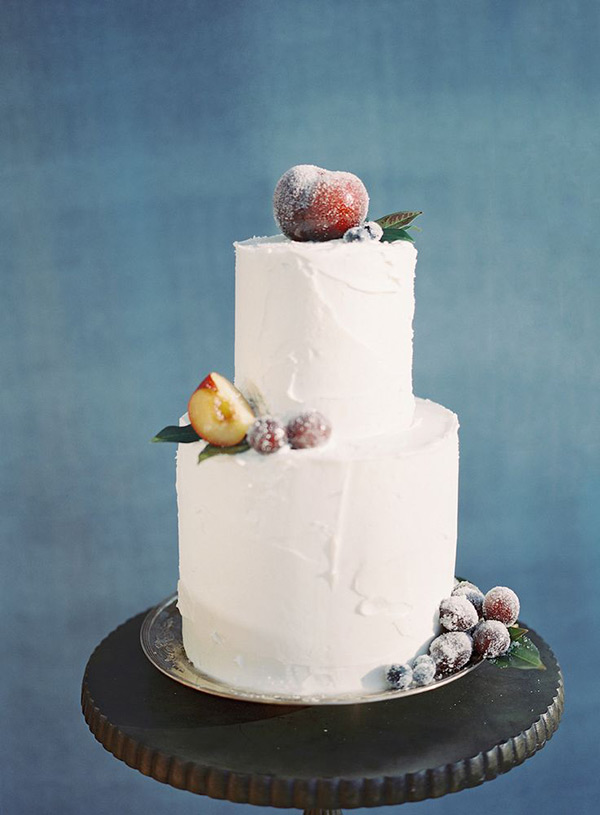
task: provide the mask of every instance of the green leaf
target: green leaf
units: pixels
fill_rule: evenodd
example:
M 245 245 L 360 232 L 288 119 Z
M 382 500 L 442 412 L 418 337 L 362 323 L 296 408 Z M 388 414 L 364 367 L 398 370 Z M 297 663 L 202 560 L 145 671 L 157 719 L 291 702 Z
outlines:
M 505 668 L 509 667 L 524 670 L 545 670 L 545 666 L 541 660 L 538 648 L 535 645 L 528 637 L 523 634 L 518 639 L 513 641 L 506 654 L 497 658 L 488 660 L 500 668 Z
M 245 440 L 236 445 L 227 447 L 220 447 L 209 443 L 206 446 L 198 456 L 198 463 L 200 463 L 206 459 L 219 455 L 233 455 L 244 452 L 250 449 L 249 443 Z
M 528 631 L 528 629 L 522 628 L 516 625 L 512 626 L 509 626 L 508 629 L 510 635 L 511 641 L 517 641 L 521 639 Z
M 407 227 L 417 217 L 423 212 L 421 211 L 404 211 L 400 212 L 396 212 L 382 217 L 375 220 L 384 230 L 387 228 L 397 228 L 399 229 Z
M 384 228 L 382 237 L 380 242 L 393 242 L 399 240 L 408 241 L 413 242 L 413 239 L 406 230 L 401 228 L 390 227 L 388 228 Z
M 164 428 L 155 436 L 150 440 L 153 442 L 164 442 L 187 443 L 198 441 L 200 437 L 190 424 L 185 426 L 168 426 Z

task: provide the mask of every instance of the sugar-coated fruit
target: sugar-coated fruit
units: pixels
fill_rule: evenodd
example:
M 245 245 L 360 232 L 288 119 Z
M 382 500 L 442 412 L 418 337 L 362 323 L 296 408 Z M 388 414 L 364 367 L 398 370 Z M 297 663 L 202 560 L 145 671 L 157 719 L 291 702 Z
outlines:
M 413 684 L 417 686 L 425 686 L 433 682 L 436 672 L 436 664 L 433 658 L 428 655 L 422 655 L 416 658 L 413 664 Z
M 201 438 L 216 446 L 225 447 L 233 446 L 242 441 L 255 418 L 252 408 L 238 389 L 229 380 L 215 372 L 211 372 L 200 384 L 190 398 L 188 405 L 188 413 L 191 425 Z
M 341 238 L 347 230 L 362 223 L 367 213 L 369 198 L 364 184 L 356 175 L 346 172 L 329 171 L 313 165 L 296 165 L 285 172 L 276 185 L 273 202 L 274 216 L 279 228 L 288 238 L 298 241 L 324 241 Z
M 511 643 L 510 635 L 507 627 L 501 622 L 497 620 L 482 620 L 478 624 L 473 633 L 473 646 L 475 651 L 482 656 L 488 658 L 494 658 L 506 653 Z
M 328 420 L 319 412 L 315 410 L 310 410 L 302 413 L 290 420 L 287 425 L 287 435 L 290 446 L 295 449 L 302 449 L 318 447 L 326 443 L 330 437 L 332 428 Z
M 448 632 L 440 635 L 433 640 L 430 645 L 429 650 L 431 656 L 435 660 L 438 672 L 443 675 L 451 674 L 460 670 L 467 665 L 471 657 L 473 648 L 472 640 L 470 636 L 463 632 Z
M 394 689 L 403 690 L 409 688 L 413 679 L 413 671 L 409 664 L 404 664 L 400 665 L 394 664 L 387 669 L 386 677 L 389 685 Z
M 428 654 L 422 654 L 418 656 L 413 660 L 413 666 L 415 666 L 421 662 L 428 662 L 432 661 L 432 657 Z
M 264 454 L 270 454 L 276 452 L 286 445 L 287 441 L 285 426 L 277 419 L 269 416 L 264 416 L 255 420 L 248 431 L 247 438 L 248 442 L 253 449 L 259 453 Z
M 452 596 L 465 596 L 477 610 L 479 616 L 482 615 L 484 596 L 483 592 L 475 585 L 468 581 L 460 581 L 454 588 L 452 592 Z
M 342 239 L 346 242 L 364 242 L 379 241 L 383 235 L 383 229 L 376 221 L 368 221 L 361 225 L 350 228 L 344 234 Z
M 439 611 L 439 620 L 442 627 L 448 631 L 467 631 L 475 626 L 479 619 L 478 612 L 466 596 L 462 595 L 456 595 L 445 599 L 440 602 Z
M 483 604 L 483 615 L 486 619 L 497 620 L 508 626 L 512 625 L 517 622 L 520 609 L 520 604 L 519 599 L 515 592 L 509 588 L 501 586 L 496 586 L 486 593 Z

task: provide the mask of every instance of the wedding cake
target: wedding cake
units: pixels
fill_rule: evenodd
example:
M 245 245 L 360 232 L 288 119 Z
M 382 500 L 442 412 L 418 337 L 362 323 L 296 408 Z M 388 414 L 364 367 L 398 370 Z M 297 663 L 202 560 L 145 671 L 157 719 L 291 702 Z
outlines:
M 236 243 L 235 386 L 211 374 L 199 387 L 181 424 L 187 428 L 190 418 L 199 435 L 178 445 L 176 470 L 180 564 L 178 599 L 186 656 L 201 672 L 231 687 L 274 696 L 309 698 L 384 690 L 388 664 L 406 662 L 423 653 L 439 630 L 438 605 L 453 590 L 457 529 L 458 471 L 458 421 L 454 413 L 433 402 L 412 396 L 412 331 L 416 251 L 400 220 L 368 225 L 363 193 L 352 217 L 326 232 L 305 220 L 314 231 L 295 234 L 290 224 L 302 220 L 289 204 L 293 193 L 307 212 L 306 185 L 327 190 L 327 218 L 335 208 L 330 189 L 341 186 L 347 211 L 349 173 L 315 175 L 318 168 L 300 167 L 284 183 L 287 198 L 275 197 L 276 217 L 285 234 Z M 295 444 L 284 428 L 298 416 L 318 416 L 322 433 L 309 444 Z M 211 436 L 213 426 L 230 427 L 244 425 L 236 437 Z M 258 444 L 252 421 L 269 432 L 270 445 Z M 228 387 L 240 395 L 241 413 L 223 392 Z M 209 402 L 212 410 L 207 432 L 195 413 L 206 416 Z

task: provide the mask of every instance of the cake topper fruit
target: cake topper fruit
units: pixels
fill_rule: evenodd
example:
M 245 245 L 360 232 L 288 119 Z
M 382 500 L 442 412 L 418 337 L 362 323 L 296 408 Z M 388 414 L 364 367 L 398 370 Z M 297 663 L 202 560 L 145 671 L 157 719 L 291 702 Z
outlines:
M 358 226 L 365 220 L 369 202 L 369 197 L 363 182 L 354 174 L 347 172 L 329 171 L 319 167 L 305 164 L 292 167 L 283 174 L 276 185 L 273 201 L 274 217 L 282 232 L 293 241 L 324 241 L 341 238 L 348 229 Z
M 412 223 L 422 211 L 399 211 L 371 221 L 366 221 L 369 199 L 365 184 L 355 175 L 348 172 L 327 170 L 313 165 L 304 164 L 293 166 L 282 175 L 276 186 L 273 199 L 273 210 L 275 219 L 283 234 L 292 240 L 301 242 L 312 241 L 319 242 L 342 238 L 349 243 L 412 241 L 412 237 L 407 230 L 413 228 Z
M 201 438 L 218 447 L 231 447 L 240 443 L 256 418 L 250 405 L 238 389 L 229 380 L 215 372 L 211 372 L 200 384 L 190 398 L 188 405 L 188 413 L 191 425 Z

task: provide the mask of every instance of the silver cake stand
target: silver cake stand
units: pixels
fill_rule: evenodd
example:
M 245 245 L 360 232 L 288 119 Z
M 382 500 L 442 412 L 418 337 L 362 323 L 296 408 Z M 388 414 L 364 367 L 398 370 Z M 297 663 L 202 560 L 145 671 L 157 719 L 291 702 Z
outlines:
M 389 689 L 376 692 L 346 693 L 335 696 L 266 694 L 254 692 L 223 683 L 203 673 L 188 660 L 183 645 L 181 627 L 181 617 L 177 608 L 177 594 L 173 594 L 147 613 L 140 630 L 140 640 L 143 651 L 152 664 L 166 675 L 188 687 L 226 698 L 266 704 L 291 705 L 344 705 L 381 701 L 428 692 L 461 678 L 479 666 L 483 660 L 476 660 L 463 670 L 438 680 L 430 685 L 402 690 Z

